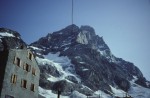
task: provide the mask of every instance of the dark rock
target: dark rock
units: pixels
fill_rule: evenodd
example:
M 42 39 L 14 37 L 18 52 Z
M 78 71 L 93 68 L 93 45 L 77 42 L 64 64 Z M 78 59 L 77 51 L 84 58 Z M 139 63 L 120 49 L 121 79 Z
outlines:
M 41 66 L 43 65 L 39 66 L 41 74 L 42 73 L 47 74 L 57 77 L 61 76 L 60 75 L 59 71 L 57 70 L 55 66 L 47 65 Z
M 53 92 L 56 93 L 57 93 L 58 90 L 60 90 L 62 95 L 69 95 L 75 90 L 80 91 L 78 92 L 82 93 L 86 95 L 87 94 L 91 94 L 92 96 L 93 92 L 93 91 L 88 88 L 81 85 L 82 84 L 78 84 L 67 82 L 66 80 L 63 80 L 55 82 L 52 88 Z
M 130 82 L 125 79 L 121 77 L 118 77 L 116 76 L 114 81 L 118 86 L 119 87 L 123 90 L 127 92 L 129 90 L 130 86 Z
M 149 88 L 145 81 L 147 80 L 143 77 L 141 77 L 139 78 L 134 82 L 144 87 Z
M 73 76 L 69 76 L 65 77 L 66 79 L 72 82 L 77 84 L 78 83 L 77 79 Z
M 129 81 L 133 79 L 133 76 L 137 76 L 138 78 L 142 78 L 143 76 L 140 70 L 132 63 L 126 61 L 120 58 L 115 57 L 111 52 L 111 51 L 103 39 L 103 37 L 99 37 L 99 36 L 95 34 L 95 32 L 93 28 L 89 26 L 81 26 L 80 28 L 74 25 L 71 25 L 59 31 L 49 34 L 45 37 L 43 37 L 37 41 L 31 44 L 32 45 L 38 47 L 46 47 L 48 48 L 45 53 L 47 54 L 50 52 L 57 53 L 55 52 L 60 52 L 60 56 L 67 56 L 70 60 L 71 58 L 71 63 L 73 64 L 75 69 L 75 73 L 81 78 L 81 84 L 82 84 L 88 87 L 94 91 L 96 91 L 100 89 L 106 92 L 106 91 L 111 92 L 111 87 L 110 89 L 109 85 L 115 86 L 116 85 L 121 89 L 127 91 L 130 87 L 130 83 Z M 56 86 L 61 86 L 61 89 L 65 92 L 69 92 L 70 88 L 77 91 L 81 92 L 79 85 L 77 81 L 74 77 L 69 76 L 65 78 L 73 82 L 76 86 L 73 84 L 66 81 L 60 81 L 55 83 L 54 82 L 53 89 L 58 87 Z M 50 73 L 48 74 L 53 74 L 53 72 L 49 71 Z M 143 80 L 143 84 L 147 81 Z M 85 91 L 84 94 L 86 93 Z

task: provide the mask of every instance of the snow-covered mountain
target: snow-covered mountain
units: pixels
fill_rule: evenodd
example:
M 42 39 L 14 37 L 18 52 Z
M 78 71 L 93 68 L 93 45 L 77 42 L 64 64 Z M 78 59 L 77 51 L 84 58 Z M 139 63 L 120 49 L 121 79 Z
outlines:
M 56 98 L 58 89 L 61 91 L 61 98 L 87 98 L 88 95 L 95 98 L 99 98 L 99 96 L 103 98 L 111 98 L 114 96 L 124 97 L 125 96 L 131 96 L 134 98 L 150 98 L 150 82 L 145 79 L 141 71 L 132 63 L 124 60 L 120 58 L 114 56 L 102 37 L 99 37 L 95 32 L 93 28 L 89 26 L 83 26 L 79 27 L 75 25 L 71 25 L 61 30 L 56 32 L 50 33 L 46 36 L 39 39 L 38 41 L 34 42 L 28 46 L 33 52 L 36 56 L 37 61 L 41 72 L 40 77 L 39 98 Z M 17 48 L 25 45 L 26 46 L 25 42 L 21 39 L 20 34 L 15 31 L 3 28 L 0 28 L 0 51 L 2 51 L 7 48 L 7 49 L 12 48 Z
M 21 38 L 20 34 L 18 32 L 8 29 L 4 28 L 0 28 L 0 51 L 3 51 L 4 49 L 8 49 L 12 48 L 10 49 L 14 48 L 12 49 L 18 48 L 24 46 L 26 46 L 26 44 Z

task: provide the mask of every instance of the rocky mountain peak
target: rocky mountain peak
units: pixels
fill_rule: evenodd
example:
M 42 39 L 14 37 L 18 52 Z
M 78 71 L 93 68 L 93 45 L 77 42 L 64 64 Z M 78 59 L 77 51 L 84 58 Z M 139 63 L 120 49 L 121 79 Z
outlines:
M 84 33 L 90 33 L 91 36 L 95 36 L 95 31 L 93 27 L 86 25 L 85 26 L 81 26 L 80 29 L 82 32 L 87 31 Z
M 10 29 L 4 28 L 0 28 L 0 34 L 1 32 L 0 36 L 3 37 L 1 36 L 9 37 L 13 37 L 20 38 L 20 34 L 16 31 L 14 31 Z
M 93 40 L 94 36 L 95 36 L 95 32 L 93 28 L 89 26 L 81 26 L 80 29 L 80 31 L 78 35 L 77 34 L 77 39 L 75 40 L 79 43 L 84 44 L 90 44 L 90 41 Z
M 71 25 L 70 25 L 64 28 L 63 29 L 52 33 L 54 35 L 63 35 L 61 34 L 68 36 L 72 34 L 73 35 L 77 35 L 75 34 L 79 32 L 79 27 L 74 24 L 73 24 Z
M 20 34 L 16 31 L 14 31 L 10 29 L 4 28 L 0 28 L 0 51 L 3 51 L 5 49 L 13 49 L 17 48 L 26 47 L 26 43 L 22 40 Z
M 106 88 L 107 90 L 111 90 L 110 89 L 109 85 L 116 85 L 120 88 L 124 90 L 129 89 L 130 85 L 129 80 L 133 79 L 133 75 L 138 77 L 143 78 L 143 76 L 141 72 L 135 65 L 131 63 L 118 58 L 114 56 L 102 37 L 97 36 L 95 32 L 95 31 L 92 27 L 85 25 L 87 26 L 83 26 L 79 27 L 75 25 L 71 25 L 59 31 L 49 34 L 45 37 L 43 37 L 37 41 L 31 44 L 31 46 L 37 47 L 41 49 L 37 49 L 39 50 L 33 49 L 33 51 L 38 54 L 36 55 L 40 54 L 39 56 L 40 58 L 42 54 L 47 55 L 50 53 L 60 53 L 60 56 L 67 56 L 71 61 L 71 62 L 74 66 L 73 68 L 75 73 L 80 77 L 84 84 L 85 85 L 89 87 L 93 90 L 103 89 Z M 123 84 L 125 83 L 126 85 Z
M 69 31 L 70 29 L 70 33 L 77 32 L 79 31 L 79 27 L 77 25 L 73 24 L 71 25 L 70 25 L 63 29 L 61 30 L 68 30 Z

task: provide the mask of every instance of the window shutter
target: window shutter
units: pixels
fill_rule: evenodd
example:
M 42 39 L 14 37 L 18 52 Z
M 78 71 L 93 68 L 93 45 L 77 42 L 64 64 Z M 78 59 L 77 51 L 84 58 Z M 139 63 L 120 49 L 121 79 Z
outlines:
M 12 63 L 16 64 L 16 57 L 14 57 L 14 62 Z

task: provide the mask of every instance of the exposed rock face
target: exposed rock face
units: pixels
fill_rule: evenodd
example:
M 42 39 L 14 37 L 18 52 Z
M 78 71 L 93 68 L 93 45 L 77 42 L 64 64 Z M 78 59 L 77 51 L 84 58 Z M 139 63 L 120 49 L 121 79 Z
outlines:
M 132 63 L 126 61 L 120 58 L 115 57 L 111 52 L 111 51 L 107 45 L 104 41 L 103 38 L 96 35 L 94 30 L 92 27 L 88 26 L 81 26 L 80 28 L 75 25 L 71 25 L 59 31 L 49 34 L 45 37 L 43 37 L 37 41 L 31 44 L 31 46 L 37 47 L 41 49 L 41 51 L 33 50 L 35 53 L 38 52 L 37 54 L 38 56 L 38 53 L 46 55 L 51 52 L 52 53 L 60 52 L 60 56 L 66 56 L 70 59 L 72 64 L 73 64 L 75 69 L 75 73 L 80 77 L 81 81 L 81 83 L 77 82 L 74 78 L 75 77 L 67 77 L 66 79 L 73 82 L 73 85 L 71 82 L 71 84 L 66 81 L 60 81 L 56 83 L 54 83 L 51 89 L 57 88 L 56 84 L 63 88 L 64 92 L 69 92 L 68 88 L 69 89 L 72 88 L 72 90 L 76 90 L 82 93 L 79 88 L 80 88 L 80 84 L 82 84 L 88 87 L 92 90 L 90 93 L 93 91 L 96 91 L 100 89 L 104 91 L 111 91 L 110 85 L 118 87 L 123 90 L 126 91 L 130 88 L 130 83 L 129 81 L 133 79 L 133 75 L 143 80 L 142 82 L 142 83 L 147 81 L 142 79 L 144 78 L 140 70 Z M 137 82 L 137 83 L 141 85 L 141 82 Z M 147 87 L 149 86 L 144 86 Z
M 78 43 L 85 44 L 85 45 L 89 44 L 93 37 L 94 35 L 95 37 L 95 32 L 93 28 L 88 26 L 81 26 L 80 31 L 80 33 L 78 35 L 76 40 Z

